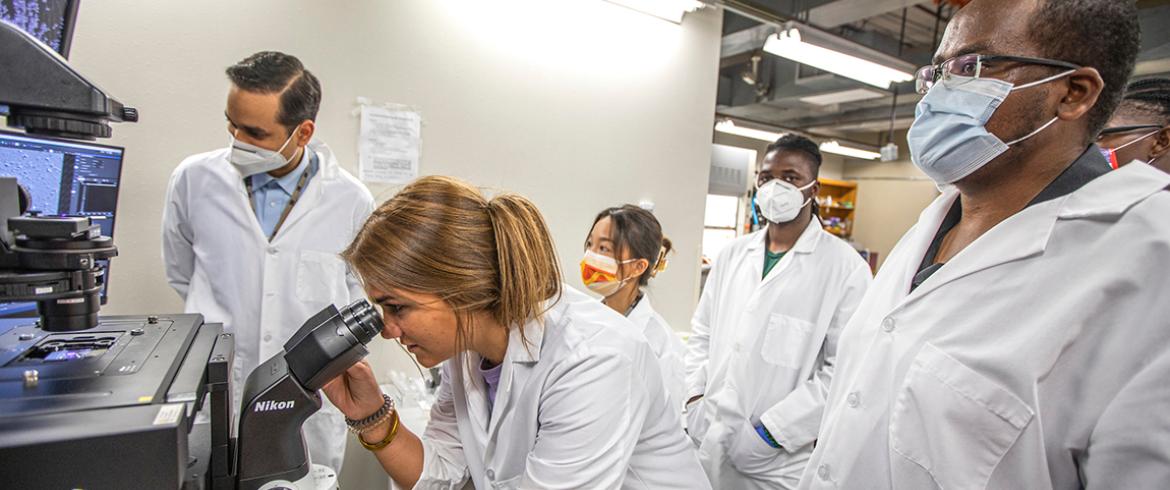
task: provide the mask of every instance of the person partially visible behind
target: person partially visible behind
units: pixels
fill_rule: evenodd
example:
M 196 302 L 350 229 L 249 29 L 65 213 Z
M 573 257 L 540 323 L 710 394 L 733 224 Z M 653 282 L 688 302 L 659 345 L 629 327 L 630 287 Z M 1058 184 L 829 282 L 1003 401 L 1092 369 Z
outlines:
M 1130 82 L 1122 102 L 1098 137 L 1097 143 L 1114 169 L 1134 161 L 1143 161 L 1165 172 L 1170 172 L 1170 129 L 1170 78 L 1149 78 Z
M 822 156 L 816 143 L 803 136 L 785 135 L 767 147 L 756 181 L 758 204 L 768 227 L 730 242 L 718 253 L 692 321 L 693 332 L 687 342 L 686 366 L 688 387 L 687 430 L 699 449 L 699 457 L 713 488 L 742 490 L 793 488 L 802 474 L 816 440 L 829 387 L 835 376 L 838 337 L 871 283 L 871 269 L 852 246 L 825 230 L 814 208 Z
M 223 323 L 226 331 L 234 334 L 236 349 L 232 372 L 233 404 L 239 410 L 244 379 L 256 366 L 282 351 L 283 345 L 305 320 L 330 304 L 343 306 L 365 295 L 339 256 L 373 209 L 373 199 L 366 187 L 342 168 L 329 147 L 315 138 L 316 118 L 321 100 L 321 83 L 295 56 L 266 50 L 250 56 L 225 70 L 230 83 L 225 113 L 227 147 L 187 157 L 173 172 L 167 192 L 162 229 L 162 252 L 169 284 L 184 300 L 186 313 L 201 313 L 207 322 Z M 327 402 L 303 426 L 312 461 L 339 471 L 343 462 L 345 426 L 341 413 Z
M 589 290 L 602 296 L 602 302 L 634 323 L 649 342 L 658 360 L 671 406 L 681 413 L 685 394 L 685 375 L 683 361 L 685 347 L 679 337 L 660 314 L 655 311 L 644 291 L 650 279 L 667 267 L 666 257 L 672 250 L 672 242 L 663 235 L 660 223 L 652 213 L 639 207 L 627 204 L 619 207 L 608 208 L 597 215 L 585 244 L 585 254 L 581 264 L 582 281 Z

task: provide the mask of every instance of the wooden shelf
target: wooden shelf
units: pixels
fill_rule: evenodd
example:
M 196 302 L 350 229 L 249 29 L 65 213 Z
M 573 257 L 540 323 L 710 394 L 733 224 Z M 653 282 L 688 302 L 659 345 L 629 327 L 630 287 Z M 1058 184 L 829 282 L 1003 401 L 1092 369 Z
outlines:
M 857 207 L 857 183 L 832 179 L 819 178 L 820 190 L 817 197 L 823 220 L 827 231 L 842 238 L 848 239 L 852 234 L 854 222 L 853 214 Z M 838 203 L 847 203 L 847 205 L 842 205 Z

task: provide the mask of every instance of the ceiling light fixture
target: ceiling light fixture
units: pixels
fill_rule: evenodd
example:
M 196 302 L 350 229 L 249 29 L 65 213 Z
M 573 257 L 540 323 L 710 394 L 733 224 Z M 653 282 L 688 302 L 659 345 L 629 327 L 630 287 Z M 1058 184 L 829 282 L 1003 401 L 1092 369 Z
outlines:
M 881 153 L 851 147 L 841 146 L 839 142 L 834 140 L 825 142 L 820 145 L 820 150 L 823 152 L 862 159 L 871 160 L 876 160 L 882 157 Z
M 774 142 L 785 134 L 764 130 L 740 126 L 736 125 L 734 121 L 726 119 L 718 122 L 715 126 L 715 130 L 719 132 L 741 136 L 769 142 Z
M 802 102 L 819 106 L 824 106 L 869 100 L 885 97 L 887 93 L 870 89 L 862 88 L 803 97 L 798 99 Z
M 795 23 L 787 23 L 779 32 L 768 37 L 763 48 L 766 52 L 880 88 L 887 89 L 893 82 L 905 82 L 914 80 L 913 69 L 909 64 L 882 54 L 827 33 L 821 33 L 810 27 Z M 884 64 L 876 62 L 833 49 L 835 47 L 847 49 L 851 52 L 864 53 L 878 59 L 883 59 Z

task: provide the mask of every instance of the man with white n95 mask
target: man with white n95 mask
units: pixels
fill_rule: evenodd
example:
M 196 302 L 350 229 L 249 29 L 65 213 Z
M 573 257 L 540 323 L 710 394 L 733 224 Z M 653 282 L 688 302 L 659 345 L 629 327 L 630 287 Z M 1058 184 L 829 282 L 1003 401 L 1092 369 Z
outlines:
M 794 488 L 812 451 L 835 363 L 837 337 L 871 282 L 870 269 L 851 246 L 825 231 L 813 210 L 821 155 L 816 144 L 804 137 L 789 134 L 769 146 L 756 183 L 758 204 L 768 228 L 733 241 L 717 255 L 693 320 L 686 361 L 688 392 L 688 432 L 699 447 L 700 459 L 714 488 L 747 489 Z
M 1138 162 L 1113 172 L 1093 141 L 1118 104 L 1140 47 L 1134 2 L 1113 0 L 975 0 L 954 15 L 935 57 L 935 64 L 918 71 L 918 87 L 924 94 L 908 137 L 913 162 L 942 186 L 942 193 L 892 251 L 841 338 L 837 368 L 817 445 L 800 488 L 1024 488 L 1049 489 L 1170 487 L 1170 303 L 1165 296 L 1170 287 L 1170 192 L 1170 176 Z
M 303 321 L 330 304 L 345 306 L 365 294 L 337 254 L 349 243 L 374 206 L 369 191 L 341 167 L 328 147 L 313 138 L 322 89 L 317 79 L 293 56 L 276 52 L 258 52 L 226 70 L 231 84 L 225 109 L 227 147 L 187 158 L 174 170 L 168 190 L 163 219 L 163 255 L 169 282 L 185 301 L 185 311 L 203 314 L 207 322 L 223 322 L 225 329 L 235 335 L 236 351 L 233 369 L 233 402 L 238 408 L 244 377 L 262 361 L 278 353 Z M 303 425 L 312 461 L 341 470 L 346 429 L 341 413 L 327 403 Z

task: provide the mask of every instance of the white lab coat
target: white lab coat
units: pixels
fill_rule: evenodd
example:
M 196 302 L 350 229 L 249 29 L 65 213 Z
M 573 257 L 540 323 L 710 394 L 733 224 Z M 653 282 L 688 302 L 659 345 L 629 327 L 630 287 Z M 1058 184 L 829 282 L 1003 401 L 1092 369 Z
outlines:
M 688 409 L 688 430 L 699 446 L 700 458 L 714 487 L 730 489 L 795 487 L 817 434 L 833 370 L 838 334 L 857 306 L 871 281 L 871 270 L 852 247 L 822 229 L 820 222 L 814 218 L 790 250 L 762 281 L 767 236 L 766 229 L 735 240 L 721 251 L 714 263 L 694 318 L 687 357 L 688 396 L 706 395 Z M 753 427 L 762 422 L 782 446 L 780 450 L 767 445 Z
M 259 363 L 280 352 L 284 343 L 307 319 L 329 304 L 342 306 L 365 296 L 364 292 L 337 254 L 347 246 L 373 209 L 373 198 L 367 189 L 340 166 L 327 146 L 314 141 L 307 147 L 317 155 L 319 167 L 271 243 L 266 238 L 251 207 L 241 174 L 225 159 L 229 151 L 222 149 L 189 157 L 178 166 L 171 177 L 165 204 L 162 238 L 164 262 L 169 283 L 185 300 L 185 312 L 203 314 L 206 322 L 221 322 L 235 337 L 232 404 L 240 404 L 244 379 Z M 324 408 L 305 423 L 304 430 L 313 461 L 340 470 L 346 434 L 343 416 L 323 397 Z
M 1170 272 L 1170 193 L 1164 192 L 1170 177 L 1144 164 L 1135 163 L 1097 178 L 1069 195 L 1032 206 L 1003 221 L 959 253 L 911 293 L 910 282 L 958 191 L 947 187 L 890 254 L 872 288 L 842 336 L 839 361 L 819 442 L 801 483 L 801 488 L 1017 488 L 1040 489 L 1113 488 L 1170 488 Z
M 638 327 L 650 345 L 657 359 L 663 378 L 664 385 L 672 407 L 681 414 L 686 398 L 685 373 L 684 361 L 685 347 L 681 339 L 667 323 L 663 317 L 654 310 L 648 297 L 644 296 L 626 318 Z
M 484 380 L 475 368 L 482 359 L 475 353 L 463 353 L 442 365 L 442 380 L 424 437 L 424 468 L 416 489 L 460 489 L 470 479 L 476 488 L 657 489 L 709 488 L 694 452 L 680 426 L 680 413 L 668 404 L 655 357 L 648 343 L 624 317 L 592 298 L 565 285 L 562 299 L 546 313 L 542 324 L 533 321 L 524 327 L 525 345 L 518 328 L 511 331 L 491 416 Z

